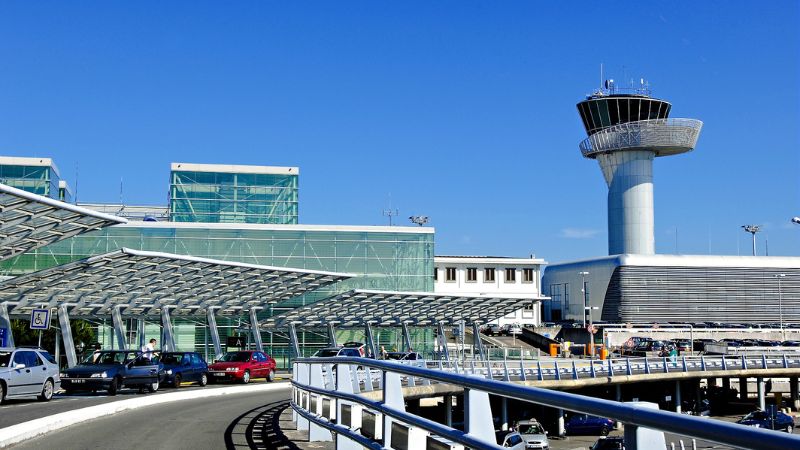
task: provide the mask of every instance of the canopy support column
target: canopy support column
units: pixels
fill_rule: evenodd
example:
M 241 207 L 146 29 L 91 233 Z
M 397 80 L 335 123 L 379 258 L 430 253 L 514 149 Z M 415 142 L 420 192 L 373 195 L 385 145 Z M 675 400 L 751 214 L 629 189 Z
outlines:
M 402 330 L 403 348 L 404 346 L 403 351 L 407 352 L 412 351 L 411 341 L 410 339 L 410 335 L 407 323 L 403 322 L 402 325 Z
M 479 325 L 477 322 L 473 322 L 472 325 L 473 331 L 472 329 L 473 337 L 473 356 L 476 348 L 479 353 L 482 360 L 486 360 L 485 350 L 481 339 Z
M 5 329 L 5 346 L 10 347 L 15 347 L 14 341 L 10 318 L 8 312 L 8 305 L 5 301 L 0 304 L 0 328 Z M 0 341 L 0 345 L 4 344 Z
M 162 345 L 161 347 L 163 351 L 172 352 L 176 351 L 174 336 L 171 320 L 168 307 L 163 306 L 161 310 L 162 334 Z
M 337 347 L 338 346 L 336 337 L 336 333 L 334 325 L 334 323 L 328 323 L 328 332 L 329 346 L 333 347 Z
M 365 334 L 367 346 L 368 349 L 371 354 L 372 358 L 376 359 L 380 356 L 377 352 L 376 346 L 372 329 L 370 322 L 365 322 Z
M 439 322 L 437 325 L 437 340 L 439 345 L 439 349 L 440 355 L 444 355 L 444 360 L 449 361 L 449 354 L 446 337 L 444 329 L 443 323 Z
M 121 316 L 121 306 L 116 306 L 111 310 L 114 334 L 117 350 L 125 350 L 127 345 L 125 325 L 123 320 Z
M 293 354 L 294 358 L 300 358 L 301 356 L 298 339 L 295 324 L 290 322 L 289 326 L 289 330 L 290 348 Z
M 255 349 L 258 351 L 263 352 L 263 345 L 261 337 L 261 333 L 257 316 L 257 311 L 262 308 L 252 307 L 249 311 L 251 332 L 255 346 Z
M 144 317 L 137 318 L 137 333 L 138 349 L 136 350 L 141 350 L 146 345 L 145 338 L 145 321 Z
M 213 360 L 219 359 L 222 355 L 221 345 L 220 340 L 219 333 L 214 312 L 214 308 L 210 307 L 207 311 L 207 323 L 212 340 L 214 348 Z
M 71 368 L 77 365 L 77 356 L 75 350 L 75 346 L 72 334 L 68 312 L 67 305 L 60 305 L 58 308 L 57 313 L 67 359 L 67 366 Z

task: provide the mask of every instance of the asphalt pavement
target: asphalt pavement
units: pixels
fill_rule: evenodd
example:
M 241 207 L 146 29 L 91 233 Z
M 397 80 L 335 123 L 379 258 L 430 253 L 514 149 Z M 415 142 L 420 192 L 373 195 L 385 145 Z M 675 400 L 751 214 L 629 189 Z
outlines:
M 142 395 L 152 396 L 176 391 L 175 388 L 162 387 L 155 393 L 138 394 L 136 389 L 123 389 L 115 396 L 109 396 L 102 391 L 96 394 L 88 393 L 77 393 L 69 395 L 56 394 L 50 402 L 41 402 L 35 399 L 23 399 L 5 400 L 0 407 L 0 428 L 6 427 L 42 417 L 90 406 L 133 398 Z M 231 385 L 229 384 L 217 384 L 204 387 L 185 384 L 178 390 L 213 389 Z M 264 383 L 264 379 L 254 379 L 251 383 Z
M 291 444 L 283 440 L 270 419 L 275 412 L 285 408 L 290 394 L 290 385 L 285 383 L 286 388 L 275 392 L 236 394 L 170 403 L 118 413 L 111 416 L 72 426 L 13 446 L 18 449 L 47 449 L 51 448 L 74 449 L 190 449 L 194 450 L 211 449 L 277 448 L 269 443 L 282 443 L 291 449 Z

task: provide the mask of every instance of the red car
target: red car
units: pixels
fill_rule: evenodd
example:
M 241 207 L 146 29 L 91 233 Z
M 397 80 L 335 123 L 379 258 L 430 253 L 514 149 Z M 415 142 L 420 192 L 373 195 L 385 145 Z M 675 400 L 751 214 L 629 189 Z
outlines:
M 209 383 L 213 383 L 219 381 L 238 381 L 243 383 L 247 383 L 254 378 L 264 378 L 271 383 L 274 380 L 276 367 L 276 363 L 274 359 L 259 351 L 234 351 L 227 353 L 221 358 L 208 366 Z

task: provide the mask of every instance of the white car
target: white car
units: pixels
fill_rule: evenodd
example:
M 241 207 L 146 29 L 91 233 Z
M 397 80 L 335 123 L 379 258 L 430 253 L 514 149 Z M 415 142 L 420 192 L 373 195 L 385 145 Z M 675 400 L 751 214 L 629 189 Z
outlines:
M 54 358 L 46 351 L 39 348 L 19 347 L 15 348 L 0 348 L 0 403 L 7 399 L 30 397 L 37 397 L 42 401 L 50 401 L 55 391 L 60 390 L 59 368 Z

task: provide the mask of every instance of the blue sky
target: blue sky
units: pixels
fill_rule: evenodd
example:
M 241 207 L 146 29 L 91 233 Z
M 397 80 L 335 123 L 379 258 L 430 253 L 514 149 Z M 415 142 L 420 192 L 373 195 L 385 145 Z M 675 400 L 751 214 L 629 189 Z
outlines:
M 768 237 L 770 255 L 800 255 L 800 226 L 789 224 L 789 218 L 800 214 L 798 191 L 800 102 L 798 2 L 208 2 L 0 2 L 0 154 L 53 157 L 73 186 L 78 167 L 78 200 L 118 202 L 120 178 L 124 179 L 124 200 L 129 203 L 165 204 L 170 161 L 300 166 L 301 222 L 336 224 L 386 224 L 380 210 L 398 207 L 402 224 L 410 214 L 428 214 L 437 230 L 436 253 L 523 256 L 533 253 L 553 262 L 606 254 L 606 187 L 596 162 L 582 159 L 576 145 L 585 137 L 574 105 L 599 84 L 599 64 L 615 79 L 647 77 L 656 96 L 673 102 L 672 117 L 700 118 L 705 124 L 696 152 L 655 161 L 656 242 L 658 252 L 748 254 L 750 238 L 739 227 L 746 222 L 765 225 L 758 242 L 761 252 Z

